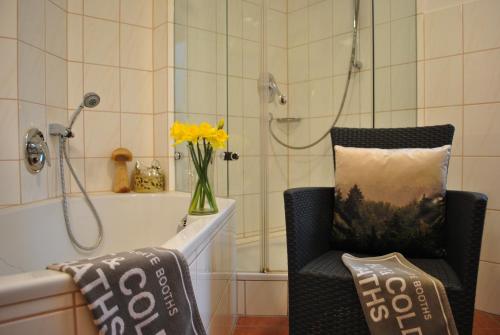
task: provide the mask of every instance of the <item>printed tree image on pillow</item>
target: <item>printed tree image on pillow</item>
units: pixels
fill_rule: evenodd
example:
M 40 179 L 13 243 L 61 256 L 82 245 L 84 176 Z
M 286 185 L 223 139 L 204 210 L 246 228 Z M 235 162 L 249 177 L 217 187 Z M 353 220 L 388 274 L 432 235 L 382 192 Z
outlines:
M 332 240 L 336 249 L 366 253 L 400 252 L 408 256 L 433 257 L 440 257 L 445 254 L 443 236 L 444 231 L 446 178 L 450 153 L 450 145 L 431 149 L 381 149 L 351 148 L 335 146 L 336 168 L 336 192 L 334 208 L 334 222 L 332 230 Z

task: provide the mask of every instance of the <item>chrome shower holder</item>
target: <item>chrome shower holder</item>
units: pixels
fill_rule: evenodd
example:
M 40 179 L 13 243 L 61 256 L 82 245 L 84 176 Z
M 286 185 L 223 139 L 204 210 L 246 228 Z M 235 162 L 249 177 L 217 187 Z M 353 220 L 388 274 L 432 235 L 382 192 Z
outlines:
M 273 103 L 277 97 L 280 105 L 285 105 L 288 100 L 287 96 L 282 93 L 279 87 L 273 74 L 269 73 L 263 73 L 260 78 L 258 84 L 259 92 L 265 99 L 269 103 Z

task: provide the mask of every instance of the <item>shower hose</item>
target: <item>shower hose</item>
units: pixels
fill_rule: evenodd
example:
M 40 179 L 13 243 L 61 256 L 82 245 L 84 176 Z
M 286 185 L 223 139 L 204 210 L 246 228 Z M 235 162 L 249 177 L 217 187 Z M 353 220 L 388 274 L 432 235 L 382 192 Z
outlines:
M 71 242 L 78 248 L 84 251 L 92 251 L 99 247 L 103 238 L 103 228 L 101 220 L 97 212 L 86 191 L 78 178 L 72 165 L 69 159 L 66 147 L 67 137 L 63 136 L 59 136 L 59 165 L 61 178 L 62 194 L 62 202 L 63 212 L 66 228 Z M 75 237 L 72 230 L 69 218 L 67 196 L 65 186 L 64 161 L 66 161 L 67 165 L 79 188 L 96 221 L 98 229 L 98 235 L 95 242 L 91 246 L 81 244 Z
M 331 128 L 335 127 L 343 111 L 349 88 L 351 79 L 353 73 L 353 69 L 357 68 L 356 57 L 357 33 L 358 26 L 359 4 L 359 0 L 355 0 L 354 16 L 353 25 L 353 32 L 351 52 L 348 72 L 343 94 L 338 113 L 334 119 L 330 128 L 319 138 L 313 142 L 307 145 L 301 146 L 294 146 L 284 142 L 277 137 L 272 128 L 272 124 L 275 119 L 271 113 L 269 113 L 269 120 L 268 125 L 269 131 L 274 140 L 275 140 L 281 145 L 290 149 L 301 150 L 310 148 L 316 145 L 329 135 Z

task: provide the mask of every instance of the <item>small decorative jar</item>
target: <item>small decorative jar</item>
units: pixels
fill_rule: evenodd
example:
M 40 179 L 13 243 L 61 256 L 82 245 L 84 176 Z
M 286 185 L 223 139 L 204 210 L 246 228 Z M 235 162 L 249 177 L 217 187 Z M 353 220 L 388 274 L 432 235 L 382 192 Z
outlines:
M 161 192 L 165 190 L 165 175 L 159 164 L 158 160 L 153 160 L 151 166 L 143 166 L 138 160 L 136 163 L 133 175 L 134 188 L 135 192 L 140 193 L 152 193 Z

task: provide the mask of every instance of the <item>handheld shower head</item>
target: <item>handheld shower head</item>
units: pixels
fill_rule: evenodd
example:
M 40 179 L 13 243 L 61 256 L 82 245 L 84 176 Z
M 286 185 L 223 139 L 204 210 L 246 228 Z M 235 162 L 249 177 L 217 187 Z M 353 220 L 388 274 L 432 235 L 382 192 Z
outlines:
M 93 92 L 89 92 L 84 95 L 84 98 L 82 104 L 83 105 L 88 108 L 93 108 L 97 106 L 100 102 L 100 98 L 99 95 Z
M 70 124 L 69 125 L 68 130 L 71 131 L 72 127 L 78 116 L 83 109 L 85 107 L 89 108 L 93 108 L 97 106 L 100 102 L 100 96 L 97 94 L 93 92 L 89 92 L 84 95 L 82 103 L 81 103 L 77 109 L 73 114 L 70 120 Z

